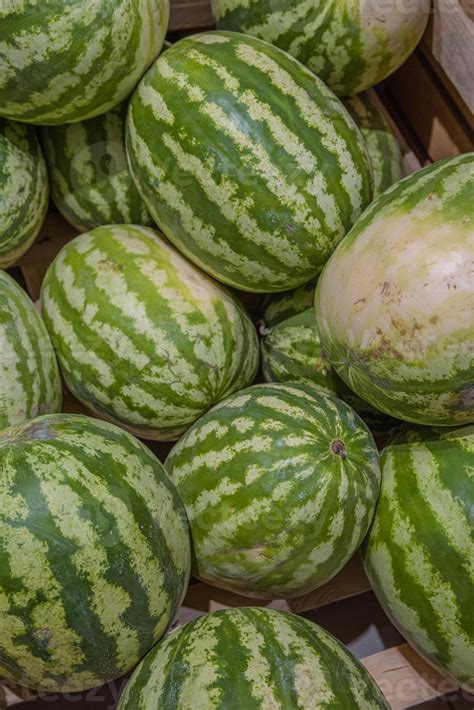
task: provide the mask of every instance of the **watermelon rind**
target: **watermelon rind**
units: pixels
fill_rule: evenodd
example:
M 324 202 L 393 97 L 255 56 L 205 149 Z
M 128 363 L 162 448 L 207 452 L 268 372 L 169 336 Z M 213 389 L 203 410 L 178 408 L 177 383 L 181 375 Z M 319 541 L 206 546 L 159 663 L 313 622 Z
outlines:
M 194 552 L 193 569 L 196 576 L 207 583 L 250 597 L 270 599 L 295 597 L 311 591 L 331 579 L 351 557 L 363 540 L 372 519 L 378 495 L 380 476 L 377 447 L 367 426 L 347 404 L 317 388 L 299 384 L 262 384 L 241 390 L 217 405 L 194 424 L 171 450 L 165 466 L 184 503 L 190 524 Z
M 153 230 L 135 225 L 114 225 L 97 228 L 77 237 L 64 246 L 49 268 L 43 283 L 41 294 L 44 320 L 51 336 L 66 384 L 73 394 L 94 414 L 119 425 L 143 438 L 167 440 L 178 438 L 196 419 L 222 398 L 252 382 L 258 369 L 259 353 L 256 329 L 242 306 L 232 294 L 198 270 Z
M 468 153 L 432 164 L 395 184 L 372 203 L 332 255 L 319 278 L 316 290 L 315 305 L 318 328 L 324 351 L 337 373 L 349 387 L 375 407 L 394 417 L 419 424 L 448 426 L 463 425 L 474 421 L 474 404 L 472 328 L 474 209 L 474 153 Z
M 52 344 L 44 324 L 34 305 L 24 290 L 4 271 L 0 270 L 0 429 L 19 424 L 43 414 L 58 412 L 61 408 L 62 396 L 62 386 L 56 359 Z
M 474 450 L 474 425 L 453 429 L 414 428 L 397 436 L 387 447 L 382 456 L 382 489 L 374 521 L 364 553 L 365 567 L 375 593 L 390 619 L 417 651 L 439 670 L 473 692 L 474 684 L 474 488 L 473 470 Z
M 40 231 L 48 208 L 49 194 L 48 178 L 46 165 L 36 133 L 34 128 L 0 118 L 0 269 L 5 269 L 14 264 L 28 249 Z
M 214 612 L 189 622 L 172 633 L 156 646 L 134 672 L 119 702 L 118 710 L 177 710 L 193 710 L 197 708 L 220 710 L 235 708 L 241 710 L 262 710 L 269 708 L 289 710 L 340 707 L 349 710 L 388 710 L 389 706 L 375 682 L 366 670 L 341 643 L 321 627 L 299 616 L 271 609 L 248 607 Z
M 190 537 L 184 509 L 160 462 L 146 446 L 120 428 L 90 417 L 68 414 L 52 414 L 0 432 L 2 494 L 0 500 L 0 676 L 40 691 L 64 692 L 85 690 L 115 679 L 132 669 L 166 631 L 184 597 L 190 570 Z
M 169 240 L 200 268 L 224 283 L 249 292 L 276 292 L 296 287 L 315 276 L 338 243 L 371 200 L 373 194 L 372 175 L 366 145 L 354 121 L 336 96 L 312 73 L 291 56 L 261 40 L 232 32 L 205 32 L 178 41 L 157 60 L 140 83 L 129 104 L 126 141 L 131 172 L 152 217 Z

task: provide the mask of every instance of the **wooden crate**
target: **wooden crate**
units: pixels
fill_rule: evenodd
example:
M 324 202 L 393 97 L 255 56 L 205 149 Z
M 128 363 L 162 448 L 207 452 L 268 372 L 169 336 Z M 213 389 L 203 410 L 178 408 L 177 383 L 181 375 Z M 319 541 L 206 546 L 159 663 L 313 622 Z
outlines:
M 407 64 L 373 93 L 373 97 L 388 118 L 402 147 L 405 173 L 409 174 L 433 160 L 473 149 L 469 134 L 470 113 L 465 109 L 472 96 L 466 88 L 467 66 L 463 66 L 462 52 L 453 64 L 449 43 L 456 42 L 456 19 L 451 18 L 448 31 L 441 7 L 446 0 L 437 0 L 437 10 L 421 46 Z M 474 700 L 459 689 L 454 682 L 445 678 L 419 657 L 408 644 L 403 643 L 361 659 L 363 663 L 384 692 L 393 710 L 420 706 L 433 708 L 474 708 Z M 259 602 L 195 581 L 191 583 L 183 604 L 173 624 L 173 628 L 201 614 L 220 609 L 255 604 L 303 614 L 352 598 L 354 615 L 364 615 L 363 597 L 371 590 L 358 553 L 340 573 L 323 587 L 296 599 Z M 78 233 L 56 212 L 50 211 L 36 242 L 20 261 L 15 270 L 20 272 L 26 289 L 35 302 L 39 297 L 40 287 L 49 264 L 64 244 Z M 209 0 L 173 0 L 171 9 L 170 32 L 175 37 L 212 27 L 213 21 Z M 42 704 L 31 691 L 14 686 L 0 681 L 0 710 L 27 701 L 32 710 Z M 63 411 L 87 413 L 81 404 L 67 393 L 64 403 Z M 161 459 L 165 457 L 170 447 L 168 443 L 146 442 Z M 89 707 L 88 702 L 78 696 L 73 704 L 77 709 Z M 69 703 L 60 701 L 55 707 L 69 707 Z M 406 101 L 409 95 L 418 96 L 416 101 Z M 465 11 L 465 0 L 458 0 Z M 470 54 L 472 47 L 463 48 Z M 417 100 L 423 93 L 423 102 Z

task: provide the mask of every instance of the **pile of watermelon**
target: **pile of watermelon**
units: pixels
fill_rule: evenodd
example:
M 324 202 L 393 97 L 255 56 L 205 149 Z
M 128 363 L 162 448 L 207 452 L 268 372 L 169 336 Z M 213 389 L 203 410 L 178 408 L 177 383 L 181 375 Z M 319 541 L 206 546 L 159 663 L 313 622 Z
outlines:
M 261 600 L 289 599 L 312 591 L 332 579 L 359 549 L 376 596 L 397 628 L 427 661 L 466 689 L 474 689 L 474 417 L 473 350 L 474 153 L 450 157 L 403 178 L 402 150 L 372 86 L 393 72 L 416 47 L 428 19 L 427 3 L 414 0 L 409 13 L 390 0 L 379 13 L 360 3 L 308 3 L 303 0 L 214 0 L 218 29 L 164 44 L 169 18 L 168 0 L 6 2 L 0 19 L 0 676 L 29 688 L 56 693 L 87 690 L 135 670 L 120 701 L 121 710 L 389 708 L 380 688 L 353 655 L 325 630 L 301 617 L 262 607 Z M 43 226 L 49 204 L 78 232 L 49 264 L 36 305 L 27 295 L 18 266 Z M 206 614 L 169 633 L 192 576 L 248 598 L 249 606 Z

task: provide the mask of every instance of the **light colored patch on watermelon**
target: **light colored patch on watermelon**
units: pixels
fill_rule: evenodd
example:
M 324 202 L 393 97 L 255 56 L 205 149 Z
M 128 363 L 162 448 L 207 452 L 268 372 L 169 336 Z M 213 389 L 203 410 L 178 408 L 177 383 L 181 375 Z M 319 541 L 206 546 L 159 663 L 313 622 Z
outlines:
M 298 693 L 298 703 L 302 707 L 311 707 L 317 697 L 318 704 L 329 703 L 334 700 L 334 693 L 331 688 L 318 656 L 314 649 L 298 634 L 290 624 L 286 623 L 286 619 L 273 614 L 269 622 L 285 657 L 292 657 L 296 654 L 294 671 L 295 676 L 294 686 Z
M 218 630 L 220 623 L 219 615 L 211 618 L 207 617 L 206 622 L 199 635 L 194 635 L 188 639 L 188 650 L 187 659 L 189 671 L 186 675 L 184 682 L 180 685 L 179 700 L 180 705 L 185 708 L 199 708 L 218 707 L 220 692 L 219 688 L 214 686 L 219 680 L 219 660 L 217 648 L 219 639 Z M 167 675 L 160 673 L 161 677 L 165 680 Z
M 28 670 L 29 678 L 42 677 L 48 672 L 48 665 L 53 664 L 56 674 L 69 673 L 71 661 L 79 664 L 84 658 L 81 648 L 80 639 L 67 623 L 65 610 L 61 598 L 61 586 L 51 573 L 46 543 L 41 541 L 30 531 L 23 527 L 13 527 L 0 521 L 0 530 L 4 548 L 7 553 L 12 575 L 18 579 L 28 579 L 27 592 L 20 592 L 21 598 L 9 598 L 5 592 L 0 591 L 0 630 L 3 646 L 19 666 L 11 670 L 15 672 Z M 37 627 L 36 632 L 45 635 L 51 657 L 48 663 L 33 653 L 27 644 L 18 642 L 18 638 L 26 632 L 26 628 L 21 619 L 12 617 L 9 613 L 12 601 L 26 605 L 29 599 L 33 600 L 37 594 L 42 594 L 48 601 L 38 608 L 36 614 Z M 91 688 L 101 680 L 89 671 L 81 671 L 75 678 Z M 2 666 L 2 671 L 15 680 L 15 675 Z M 2 510 L 3 506 L 0 496 L 0 511 L 9 517 L 10 510 Z
M 245 672 L 245 678 L 248 682 L 250 686 L 252 695 L 255 701 L 255 706 L 264 710 L 279 710 L 281 705 L 278 699 L 275 695 L 272 685 L 272 671 L 265 653 L 266 640 L 264 635 L 260 632 L 257 625 L 251 622 L 245 614 L 237 615 L 236 623 L 239 633 L 239 639 L 242 646 L 248 653 L 248 660 Z

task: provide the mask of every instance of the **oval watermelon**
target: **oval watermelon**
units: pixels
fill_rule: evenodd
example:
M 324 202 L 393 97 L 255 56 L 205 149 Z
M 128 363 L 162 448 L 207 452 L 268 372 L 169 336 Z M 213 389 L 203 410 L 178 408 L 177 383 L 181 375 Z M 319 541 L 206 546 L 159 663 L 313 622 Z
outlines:
M 220 29 L 238 31 L 259 37 L 283 49 L 293 55 L 318 75 L 338 94 L 344 96 L 360 92 L 378 83 L 396 70 L 414 50 L 422 36 L 429 17 L 429 4 L 421 0 L 410 0 L 405 3 L 398 3 L 394 0 L 382 4 L 357 0 L 327 0 L 318 2 L 303 0 L 212 0 L 213 10 Z
M 133 181 L 128 168 L 124 135 L 127 104 L 123 103 L 104 115 L 86 121 L 59 126 L 43 127 L 42 140 L 50 175 L 52 197 L 61 214 L 79 231 L 86 231 L 102 225 L 122 223 L 146 225 L 151 223 L 151 219 Z
M 194 573 L 202 580 L 247 596 L 263 598 L 291 598 L 310 591 L 326 582 L 342 568 L 363 540 L 372 518 L 379 489 L 378 453 L 371 434 L 362 421 L 347 404 L 315 388 L 292 384 L 267 384 L 252 387 L 234 394 L 216 406 L 191 427 L 170 452 L 165 465 L 186 507 L 194 548 Z
M 51 125 L 79 121 L 104 113 L 120 103 L 130 94 L 146 69 L 159 54 L 168 25 L 169 11 L 169 0 L 78 0 L 66 3 L 62 0 L 48 0 L 48 2 L 7 2 L 1 12 L 0 31 L 0 115 L 30 123 Z
M 175 439 L 197 418 L 226 395 L 251 383 L 257 371 L 259 358 L 257 334 L 253 325 L 243 308 L 231 294 L 203 274 L 166 243 L 158 234 L 144 227 L 117 225 L 99 228 L 82 235 L 65 245 L 48 270 L 42 289 L 44 319 L 55 347 L 66 383 L 75 396 L 97 415 L 110 420 L 145 438 L 156 439 Z
M 280 291 L 300 285 L 317 274 L 331 252 L 372 198 L 372 179 L 365 144 L 353 120 L 331 91 L 308 70 L 286 54 L 260 40 L 233 33 L 208 33 L 182 39 L 165 52 L 150 69 L 131 99 L 127 124 L 127 147 L 132 174 L 156 223 L 176 246 L 201 268 L 225 283 L 247 291 L 261 292 Z
M 36 237 L 43 223 L 48 205 L 49 193 L 47 169 L 34 128 L 0 118 L 0 270 L 11 266 L 27 250 Z
M 190 538 L 184 509 L 160 462 L 140 441 L 113 425 L 83 415 L 48 415 L 0 432 L 2 493 L 0 505 L 0 675 L 30 687 L 61 692 L 91 688 L 118 677 L 134 667 L 166 630 L 182 600 L 188 582 L 190 565 Z
M 403 180 L 380 196 L 363 215 L 332 256 L 318 282 L 315 301 L 318 326 L 324 350 L 336 371 L 354 391 L 377 408 L 399 418 L 424 424 L 453 425 L 474 421 L 472 334 L 472 246 L 474 234 L 474 152 L 436 163 Z
M 403 158 L 401 148 L 388 120 L 381 111 L 371 92 L 365 92 L 355 96 L 347 97 L 343 102 L 360 129 L 368 149 L 374 177 L 374 199 L 392 185 L 400 180 L 403 176 Z
M 339 707 L 348 710 L 372 710 L 389 708 L 381 692 L 366 670 L 339 641 L 322 628 L 296 615 L 270 609 L 249 607 L 209 613 L 188 623 L 172 633 L 152 650 L 135 671 L 118 705 L 118 710 L 192 710 L 196 708 L 210 710 L 274 710 L 321 709 Z
M 49 336 L 39 314 L 23 289 L 4 271 L 0 271 L 0 429 L 22 423 L 39 415 L 60 411 L 61 406 L 62 389 L 57 362 Z
M 385 450 L 382 457 L 382 490 L 373 526 L 369 535 L 365 552 L 365 567 L 377 597 L 392 621 L 417 651 L 442 672 L 474 691 L 474 479 L 472 473 L 474 454 L 474 426 L 451 430 L 435 430 L 427 428 L 415 428 L 399 436 Z

